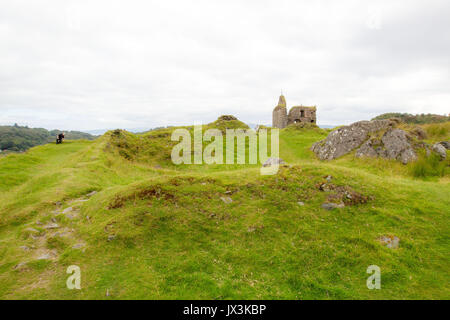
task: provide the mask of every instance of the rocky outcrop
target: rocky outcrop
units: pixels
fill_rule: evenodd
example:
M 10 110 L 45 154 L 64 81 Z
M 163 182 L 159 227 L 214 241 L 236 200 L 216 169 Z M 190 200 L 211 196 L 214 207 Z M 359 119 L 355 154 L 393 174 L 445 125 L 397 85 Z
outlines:
M 398 160 L 405 164 L 417 159 L 417 155 L 410 141 L 410 136 L 404 131 L 394 127 L 398 122 L 391 120 L 376 120 L 372 121 L 361 121 L 338 129 L 330 133 L 326 139 L 315 144 L 311 148 L 321 160 L 332 160 L 356 150 L 355 157 L 380 157 Z
M 384 135 L 381 140 L 384 145 L 384 149 L 379 156 L 384 157 L 390 159 L 400 160 L 404 164 L 417 160 L 417 156 L 413 148 L 408 139 L 406 132 L 400 129 L 394 129 L 392 130 L 388 130 Z
M 414 135 L 416 135 L 419 140 L 422 140 L 427 138 L 427 133 L 420 127 L 415 127 L 413 130 Z
M 446 149 L 441 143 L 437 143 L 432 146 L 432 150 L 439 155 L 442 160 L 446 158 L 447 154 Z
M 369 139 L 364 143 L 361 146 L 356 152 L 355 156 L 359 158 L 362 157 L 376 157 L 380 155 L 384 150 L 379 146 L 377 145 L 375 141 Z
M 331 160 L 342 156 L 354 150 L 367 140 L 369 133 L 387 129 L 394 126 L 395 122 L 388 120 L 375 120 L 373 121 L 363 121 L 357 122 L 351 125 L 342 127 L 330 133 L 326 139 L 316 143 L 311 148 L 321 160 Z

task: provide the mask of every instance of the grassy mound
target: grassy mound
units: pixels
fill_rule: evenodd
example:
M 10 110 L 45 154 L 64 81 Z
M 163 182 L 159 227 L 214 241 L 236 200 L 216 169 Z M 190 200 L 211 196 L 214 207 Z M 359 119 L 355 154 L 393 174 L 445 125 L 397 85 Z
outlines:
M 404 166 L 385 160 L 344 158 L 329 162 L 320 162 L 309 149 L 311 144 L 327 136 L 325 129 L 289 128 L 280 131 L 280 156 L 289 164 L 272 176 L 260 176 L 259 165 L 173 165 L 170 160 L 172 127 L 137 135 L 118 130 L 109 132 L 95 141 L 71 141 L 58 146 L 51 144 L 33 148 L 24 154 L 0 158 L 0 299 L 49 299 L 315 299 L 449 299 L 450 291 L 445 284 L 449 276 L 449 201 L 450 182 L 447 175 L 428 181 L 413 179 Z M 374 264 L 381 267 L 382 290 L 368 290 L 366 268 Z M 66 268 L 71 265 L 80 266 L 82 290 L 68 290 Z M 400 238 L 399 249 L 387 248 L 379 239 L 385 236 Z M 342 208 L 330 210 L 321 207 L 326 202 L 345 203 Z M 216 122 L 212 125 L 223 129 L 231 125 Z
M 232 116 L 221 116 L 215 121 L 211 123 L 206 126 L 206 129 L 218 129 L 222 131 L 222 133 L 226 133 L 226 129 L 250 129 L 248 125 L 238 120 Z

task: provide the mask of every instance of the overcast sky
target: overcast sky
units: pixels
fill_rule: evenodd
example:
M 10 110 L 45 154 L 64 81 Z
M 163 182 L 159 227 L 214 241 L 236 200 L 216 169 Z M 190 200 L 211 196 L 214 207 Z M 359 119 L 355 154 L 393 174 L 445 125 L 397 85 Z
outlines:
M 385 112 L 432 113 L 443 114 L 450 112 L 450 0 L 328 1 L 266 1 L 262 0 L 148 1 L 73 1 L 51 0 L 42 1 L 0 0 L 0 124 L 18 124 L 36 127 L 87 130 L 91 129 L 149 127 L 210 122 L 222 114 L 231 114 L 248 123 L 271 123 L 271 115 L 282 89 L 289 105 L 317 105 L 318 124 L 345 124 L 369 118 Z

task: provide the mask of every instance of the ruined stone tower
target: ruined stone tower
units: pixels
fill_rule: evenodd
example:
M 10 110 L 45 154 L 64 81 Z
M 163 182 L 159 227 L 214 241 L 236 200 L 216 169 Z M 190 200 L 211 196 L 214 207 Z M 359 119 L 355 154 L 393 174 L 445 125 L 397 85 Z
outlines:
M 272 127 L 277 128 L 284 128 L 289 125 L 296 123 L 312 123 L 316 124 L 316 106 L 310 106 L 312 107 L 304 106 L 295 106 L 290 109 L 288 114 L 287 110 L 285 97 L 282 94 L 279 99 L 278 105 L 274 108 L 272 116 Z
M 284 96 L 280 94 L 278 105 L 274 108 L 272 116 L 272 127 L 277 128 L 282 128 L 286 127 L 287 123 L 287 114 L 286 101 Z

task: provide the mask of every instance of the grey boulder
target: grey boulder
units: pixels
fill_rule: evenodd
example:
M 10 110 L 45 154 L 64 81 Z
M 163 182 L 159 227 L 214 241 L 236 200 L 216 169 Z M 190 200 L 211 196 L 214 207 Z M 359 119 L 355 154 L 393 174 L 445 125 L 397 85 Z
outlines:
M 382 136 L 381 140 L 375 139 L 369 139 L 357 150 L 355 156 L 358 157 L 381 157 L 389 159 L 399 160 L 404 164 L 417 160 L 417 155 L 409 141 L 406 132 L 400 129 L 390 129 Z
M 373 121 L 360 121 L 347 126 L 345 126 L 331 132 L 326 139 L 318 142 L 313 145 L 310 149 L 322 160 L 332 160 L 342 156 L 354 150 L 367 140 L 369 133 L 375 132 L 380 130 L 384 130 L 393 126 L 396 122 L 389 120 L 375 120 Z
M 323 203 L 321 206 L 322 208 L 327 210 L 331 210 L 339 208 L 343 208 L 344 206 L 344 204 L 327 203 Z
M 385 157 L 391 159 L 400 160 L 404 164 L 417 160 L 417 156 L 414 150 L 408 140 L 406 132 L 400 129 L 394 129 L 386 132 L 381 139 L 384 145 L 385 152 Z
M 432 146 L 432 150 L 439 155 L 441 159 L 445 159 L 447 155 L 447 151 L 445 147 L 440 143 L 437 143 Z
M 330 133 L 327 138 L 314 144 L 311 149 L 320 160 L 330 160 L 335 159 L 356 150 L 355 157 L 380 157 L 398 160 L 405 164 L 417 159 L 417 155 L 410 142 L 410 136 L 404 131 L 400 129 L 394 128 L 397 122 L 392 120 L 376 120 L 372 121 L 362 121 L 337 129 Z M 371 134 L 378 132 L 381 138 L 371 138 Z

